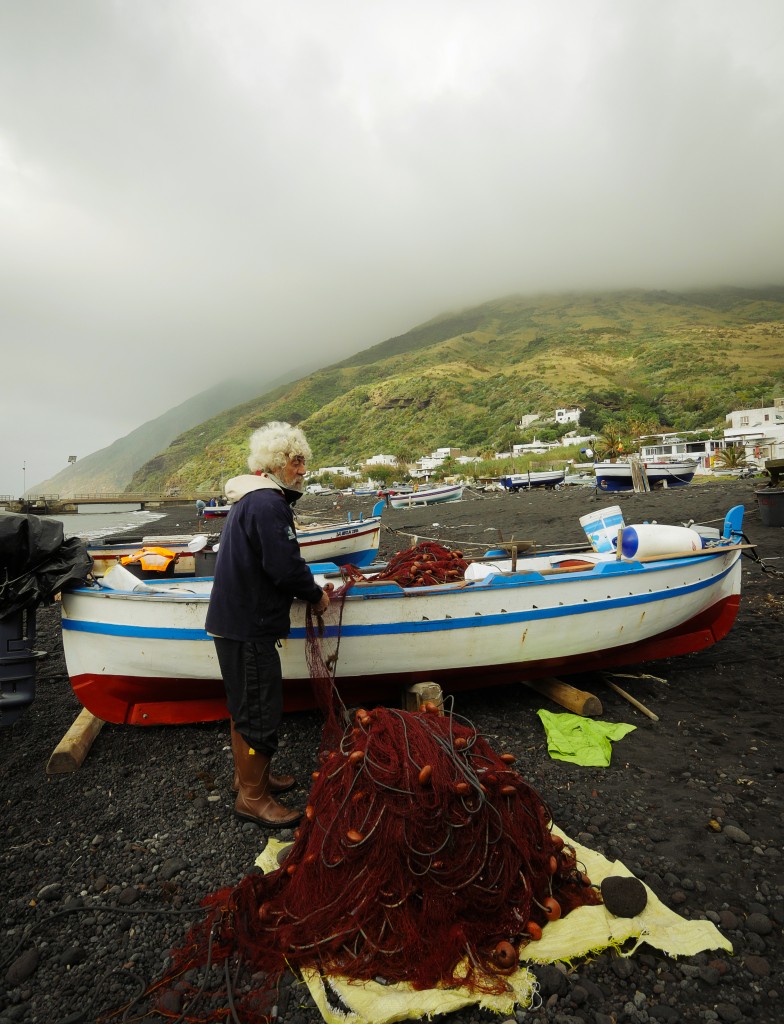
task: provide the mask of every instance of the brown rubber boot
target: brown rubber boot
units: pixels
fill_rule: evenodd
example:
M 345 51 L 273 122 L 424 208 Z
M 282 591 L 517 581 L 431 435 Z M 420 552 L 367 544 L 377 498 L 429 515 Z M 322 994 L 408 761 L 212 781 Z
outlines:
M 235 763 L 232 785 L 233 792 L 239 792 L 239 774 L 236 766 L 237 760 L 237 751 L 247 747 L 246 742 L 236 730 L 232 719 L 230 725 L 232 751 Z M 294 777 L 290 775 L 275 776 L 270 774 L 269 783 L 269 789 L 271 793 L 276 794 L 284 793 L 294 788 L 296 781 Z
M 274 798 L 269 787 L 269 776 L 270 758 L 260 753 L 251 753 L 247 745 L 243 743 L 243 749 L 238 749 L 235 762 L 239 778 L 239 788 L 235 802 L 234 814 L 238 819 L 250 821 L 262 827 L 273 829 L 282 829 L 295 825 L 301 820 L 303 812 L 280 805 Z

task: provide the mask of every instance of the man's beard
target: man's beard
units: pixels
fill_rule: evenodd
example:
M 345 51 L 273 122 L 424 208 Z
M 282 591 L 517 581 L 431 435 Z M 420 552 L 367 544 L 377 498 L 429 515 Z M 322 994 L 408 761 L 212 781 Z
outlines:
M 304 494 L 305 484 L 304 479 L 297 473 L 293 482 L 289 483 L 286 482 L 282 474 L 277 474 L 270 471 L 268 475 L 279 484 L 286 489 L 294 491 L 300 494 Z

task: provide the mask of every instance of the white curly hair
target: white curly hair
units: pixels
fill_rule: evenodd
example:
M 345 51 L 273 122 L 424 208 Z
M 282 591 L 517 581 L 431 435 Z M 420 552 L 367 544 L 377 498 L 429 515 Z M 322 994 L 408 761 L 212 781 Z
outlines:
M 304 434 L 300 428 L 285 422 L 272 421 L 257 429 L 251 436 L 249 440 L 250 455 L 248 459 L 248 466 L 253 473 L 258 471 L 275 473 L 284 468 L 291 458 L 301 456 L 309 460 L 312 453 Z

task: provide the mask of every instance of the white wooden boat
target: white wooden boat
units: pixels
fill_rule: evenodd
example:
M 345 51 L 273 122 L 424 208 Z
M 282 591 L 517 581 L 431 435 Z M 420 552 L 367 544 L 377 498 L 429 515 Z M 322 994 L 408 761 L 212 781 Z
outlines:
M 672 462 L 659 462 L 643 461 L 638 464 L 644 471 L 651 489 L 664 486 L 675 487 L 688 485 L 694 477 L 698 465 L 695 461 Z M 634 490 L 632 463 L 625 461 L 605 461 L 593 463 L 597 488 L 607 491 L 619 491 Z
M 337 565 L 352 564 L 362 567 L 371 564 L 377 556 L 380 543 L 381 515 L 385 503 L 382 499 L 374 505 L 371 515 L 366 519 L 362 513 L 356 520 L 350 514 L 343 523 L 297 525 L 297 535 L 302 555 L 307 563 L 331 562 Z M 157 548 L 171 551 L 175 557 L 165 568 L 168 574 L 177 576 L 212 575 L 215 548 L 219 543 L 220 535 L 187 535 L 166 536 L 150 536 L 91 545 L 87 549 L 93 559 L 94 574 L 99 577 L 124 558 L 139 554 L 143 549 Z M 152 570 L 149 575 L 156 577 L 160 574 Z
M 626 665 L 690 653 L 712 645 L 729 631 L 737 615 L 741 582 L 742 505 L 727 514 L 722 536 L 706 549 L 621 561 L 612 553 L 540 555 L 490 563 L 471 563 L 464 580 L 411 590 L 369 578 L 350 587 L 343 606 L 335 679 L 347 702 L 398 700 L 400 687 L 427 680 L 438 681 L 446 691 Z M 142 724 L 182 723 L 218 719 L 227 716 L 214 645 L 204 626 L 212 581 L 198 579 L 147 584 L 133 580 L 133 588 L 117 591 L 98 584 L 62 594 L 62 634 L 68 671 L 76 696 L 96 717 L 115 723 Z M 305 604 L 294 601 L 291 634 L 281 645 L 285 705 L 289 710 L 312 705 L 305 639 Z
M 429 505 L 462 499 L 463 484 L 453 484 L 412 491 L 408 493 L 400 493 L 390 494 L 389 501 L 391 507 L 398 509 L 424 505 Z
M 530 471 L 520 474 L 512 474 L 498 478 L 500 482 L 507 491 L 516 492 L 525 489 L 540 487 L 551 488 L 563 483 L 565 476 L 565 469 L 546 471 Z

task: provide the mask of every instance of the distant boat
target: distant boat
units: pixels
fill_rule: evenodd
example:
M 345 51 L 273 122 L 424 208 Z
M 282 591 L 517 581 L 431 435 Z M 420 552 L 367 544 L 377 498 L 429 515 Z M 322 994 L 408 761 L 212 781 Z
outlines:
M 231 507 L 227 505 L 225 506 L 208 506 L 203 509 L 202 516 L 206 519 L 219 518 L 223 518 L 227 516 Z
M 514 493 L 522 489 L 528 489 L 534 487 L 540 487 L 551 488 L 563 483 L 565 476 L 565 469 L 560 470 L 527 472 L 520 474 L 513 474 L 497 478 L 506 490 Z
M 377 558 L 380 541 L 380 525 L 384 501 L 380 500 L 374 505 L 371 516 L 353 519 L 350 514 L 344 522 L 319 525 L 296 525 L 297 537 L 302 555 L 307 563 L 330 562 L 338 565 L 351 564 L 361 567 L 371 564 Z M 105 542 L 87 547 L 93 560 L 94 574 L 99 577 L 114 565 L 134 555 L 141 561 L 143 551 L 151 549 L 165 549 L 175 557 L 160 563 L 167 575 L 182 576 L 202 575 L 211 576 L 214 568 L 215 554 L 220 538 L 219 533 L 211 536 L 201 534 L 163 537 L 145 537 Z M 163 573 L 155 571 L 155 557 L 151 553 L 145 560 L 152 571 L 142 574 L 149 578 L 156 578 Z
M 463 483 L 425 489 L 404 493 L 390 494 L 389 501 L 392 508 L 399 509 L 417 506 L 435 504 L 462 499 Z
M 650 489 L 662 487 L 678 487 L 688 485 L 694 477 L 698 465 L 695 461 L 672 462 L 641 462 L 637 464 L 645 472 Z M 627 461 L 604 461 L 593 463 L 597 488 L 606 491 L 625 491 L 634 489 L 633 464 Z

